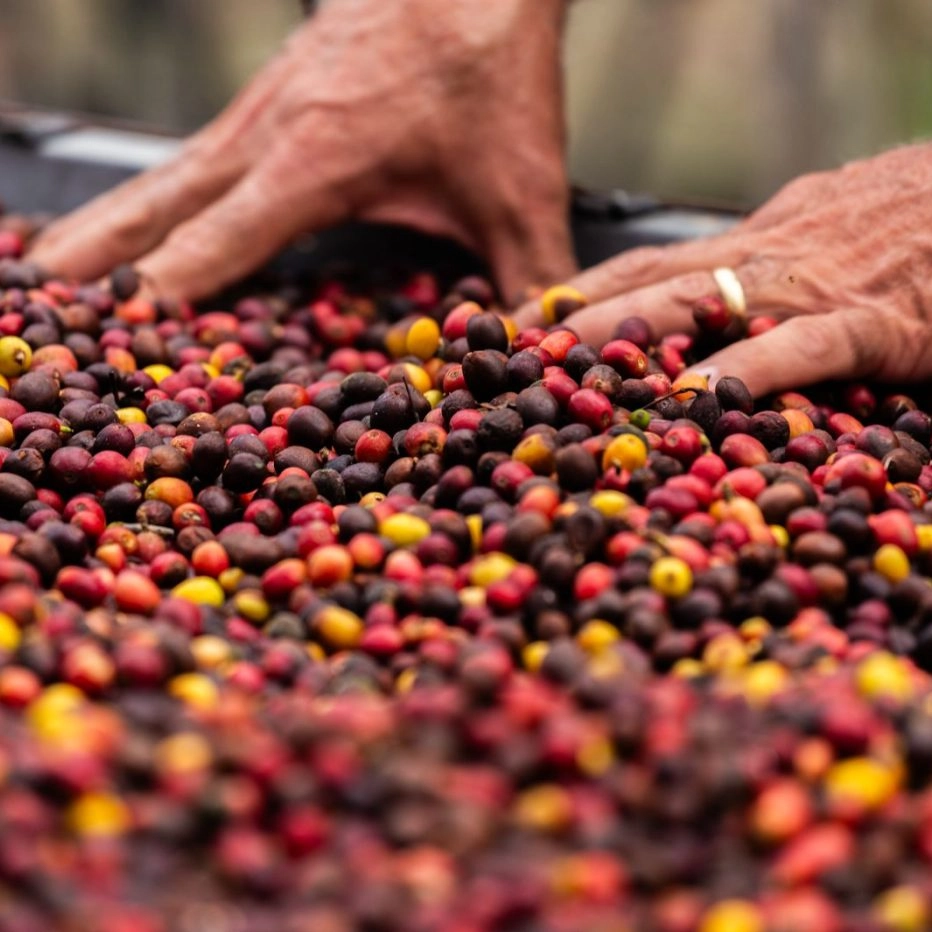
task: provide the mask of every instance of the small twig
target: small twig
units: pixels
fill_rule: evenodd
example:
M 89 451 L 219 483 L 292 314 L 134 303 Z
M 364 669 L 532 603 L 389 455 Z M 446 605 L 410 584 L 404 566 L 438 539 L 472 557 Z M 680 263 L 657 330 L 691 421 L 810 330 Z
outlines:
M 402 381 L 405 387 L 410 412 L 415 418 L 418 423 L 422 420 L 418 413 L 413 401 L 413 398 L 411 393 L 412 389 L 410 384 L 406 376 L 403 376 Z
M 659 396 L 643 406 L 645 410 L 650 408 L 663 401 L 685 392 L 690 392 L 693 396 L 697 396 L 708 390 L 689 387 L 682 387 L 671 391 L 663 395 Z
M 123 523 L 122 526 L 136 533 L 150 531 L 159 535 L 167 537 L 173 537 L 175 533 L 174 529 L 161 526 L 137 523 Z

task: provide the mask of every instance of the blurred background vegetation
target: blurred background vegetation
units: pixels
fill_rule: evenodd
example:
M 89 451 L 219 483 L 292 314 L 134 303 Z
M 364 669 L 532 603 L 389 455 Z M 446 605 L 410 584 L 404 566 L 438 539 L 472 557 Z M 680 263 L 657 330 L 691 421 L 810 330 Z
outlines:
M 572 11 L 567 56 L 572 175 L 578 183 L 748 204 L 760 202 L 784 181 L 804 171 L 828 166 L 932 134 L 932 2 L 928 0 L 577 0 Z M 13 0 L 0 0 L 0 97 L 128 119 L 181 133 L 207 120 L 272 53 L 300 19 L 299 0 Z

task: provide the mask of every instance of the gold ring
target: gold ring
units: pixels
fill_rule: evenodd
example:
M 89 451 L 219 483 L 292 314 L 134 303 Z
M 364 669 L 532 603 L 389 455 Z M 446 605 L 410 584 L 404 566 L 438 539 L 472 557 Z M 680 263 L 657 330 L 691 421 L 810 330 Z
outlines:
M 747 304 L 744 289 L 734 270 L 727 267 L 720 267 L 713 270 L 712 274 L 723 300 L 730 311 L 737 316 L 744 317 L 747 312 Z

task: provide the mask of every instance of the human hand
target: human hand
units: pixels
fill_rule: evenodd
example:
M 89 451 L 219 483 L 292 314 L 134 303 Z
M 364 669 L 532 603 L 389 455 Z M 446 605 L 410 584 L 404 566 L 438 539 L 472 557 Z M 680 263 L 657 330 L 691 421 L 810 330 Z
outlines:
M 888 381 L 915 381 L 932 375 L 932 144 L 902 148 L 828 172 L 806 175 L 790 183 L 754 214 L 724 236 L 672 246 L 634 250 L 582 273 L 572 283 L 591 303 L 565 320 L 584 342 L 600 345 L 610 339 L 619 320 L 635 315 L 648 319 L 658 337 L 673 332 L 696 332 L 691 309 L 698 299 L 718 292 L 711 270 L 721 266 L 733 268 L 744 289 L 749 317 L 770 315 L 784 322 L 754 338 L 736 342 L 692 368 L 713 377 L 726 374 L 741 377 L 755 396 L 829 379 L 865 376 Z M 540 323 L 540 306 L 532 303 L 516 313 L 519 327 Z
M 59 275 L 91 280 L 124 262 L 135 262 L 153 294 L 196 300 L 249 273 L 297 235 L 351 219 L 404 224 L 428 233 L 450 236 L 488 259 L 505 296 L 516 294 L 527 284 L 573 274 L 568 228 L 559 47 L 565 0 L 448 0 L 440 6 L 427 0 L 336 0 L 298 29 L 285 48 L 214 122 L 190 139 L 175 160 L 128 182 L 52 225 L 39 239 L 28 257 Z

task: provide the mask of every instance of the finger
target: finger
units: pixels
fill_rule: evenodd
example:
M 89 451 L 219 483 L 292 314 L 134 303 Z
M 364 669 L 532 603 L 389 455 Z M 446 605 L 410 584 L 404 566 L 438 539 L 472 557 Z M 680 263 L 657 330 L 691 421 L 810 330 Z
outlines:
M 692 273 L 710 270 L 719 266 L 737 267 L 754 254 L 757 243 L 752 237 L 729 233 L 722 236 L 661 247 L 646 247 L 630 251 L 585 271 L 568 283 L 596 304 L 619 295 Z M 544 320 L 539 302 L 535 301 L 525 305 L 516 312 L 515 317 L 519 327 L 537 326 Z
M 133 260 L 158 244 L 172 227 L 192 216 L 225 192 L 237 179 L 242 167 L 236 163 L 210 164 L 205 160 L 184 156 L 135 178 L 97 198 L 53 225 L 38 239 L 28 258 L 57 275 L 82 280 L 98 278 L 117 265 Z
M 503 226 L 496 227 L 490 234 L 490 242 L 487 251 L 499 290 L 507 303 L 511 303 L 531 285 L 544 281 L 560 281 L 572 276 L 577 270 L 568 224 L 561 217 L 551 223 L 535 225 L 533 229 L 512 231 Z
M 693 333 L 697 330 L 692 308 L 702 298 L 720 291 L 711 270 L 690 272 L 660 283 L 648 286 L 597 304 L 590 305 L 571 315 L 564 321 L 565 325 L 573 329 L 583 342 L 599 346 L 610 340 L 618 324 L 628 317 L 639 316 L 648 322 L 656 338 L 672 333 Z M 765 303 L 757 298 L 762 277 L 770 274 L 764 270 L 769 263 L 747 263 L 737 271 L 746 302 L 762 312 L 769 306 L 769 300 Z
M 294 56 L 287 53 L 276 58 L 248 84 L 216 120 L 190 139 L 176 158 L 131 180 L 106 193 L 51 225 L 36 242 L 28 257 L 56 274 L 79 279 L 95 279 L 122 262 L 132 261 L 157 246 L 173 227 L 193 216 L 232 187 L 244 174 L 256 150 L 255 143 L 278 89 L 295 68 Z
M 742 220 L 741 228 L 745 231 L 754 232 L 779 225 L 812 211 L 814 207 L 836 197 L 845 184 L 837 170 L 810 173 L 796 177 L 787 183 L 763 204 Z
M 336 178 L 307 178 L 306 159 L 288 146 L 278 155 L 274 154 L 246 176 L 222 198 L 197 216 L 175 229 L 162 245 L 138 263 L 139 271 L 150 284 L 150 291 L 161 297 L 194 300 L 214 293 L 224 286 L 250 273 L 300 233 L 336 223 L 347 215 L 349 201 L 340 194 L 342 186 Z
M 744 381 L 755 398 L 771 392 L 795 388 L 825 380 L 858 377 L 876 377 L 889 380 L 911 381 L 932 375 L 932 360 L 925 351 L 928 341 L 928 325 L 918 320 L 886 314 L 867 307 L 830 313 L 795 317 L 754 338 L 740 341 L 718 352 L 692 368 L 709 376 L 711 382 L 723 375 L 736 376 Z

